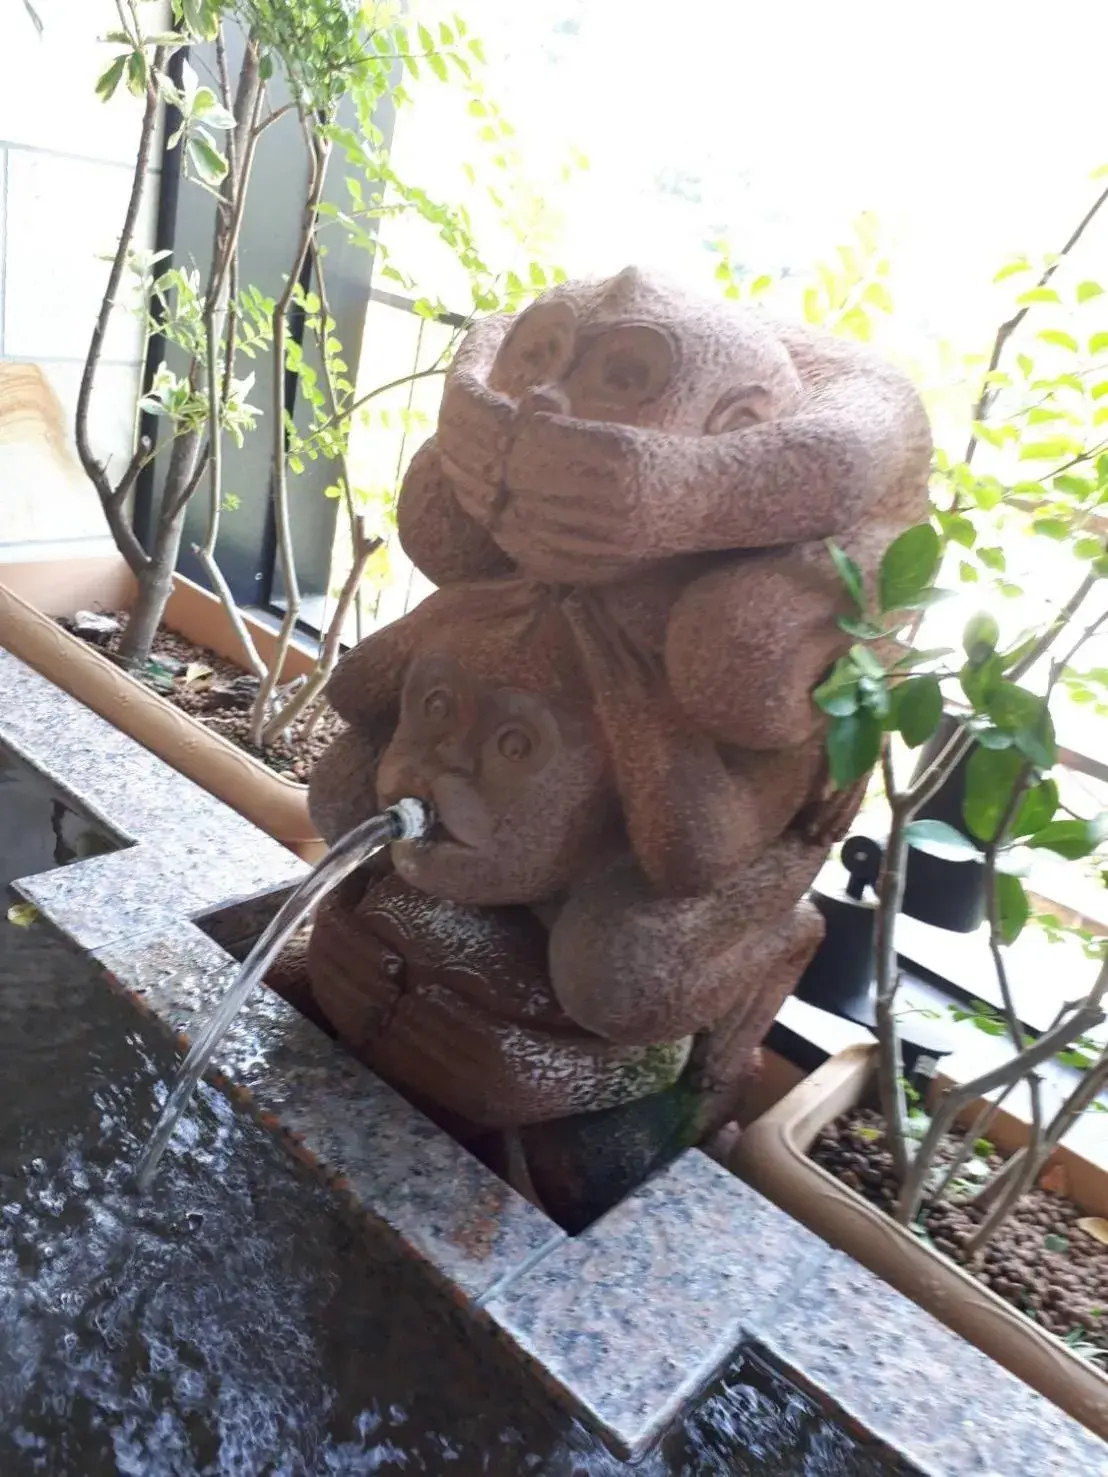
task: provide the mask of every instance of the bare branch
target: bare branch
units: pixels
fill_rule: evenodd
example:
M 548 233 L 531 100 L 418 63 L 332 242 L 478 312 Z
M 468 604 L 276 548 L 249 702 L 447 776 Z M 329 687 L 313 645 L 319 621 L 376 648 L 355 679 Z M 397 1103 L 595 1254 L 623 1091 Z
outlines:
M 144 188 L 149 175 L 151 153 L 159 105 L 156 89 L 152 81 L 148 86 L 135 165 L 126 213 L 104 293 L 94 327 L 79 389 L 75 428 L 76 447 L 83 468 L 96 489 L 115 543 L 136 577 L 150 562 L 133 530 L 120 500 L 116 501 L 105 469 L 92 452 L 89 433 L 91 399 L 105 339 L 133 240 Z M 157 47 L 152 60 L 151 73 L 161 72 L 165 60 L 165 47 Z
M 933 1161 L 937 1147 L 950 1130 L 959 1113 L 969 1104 L 1001 1087 L 1026 1076 L 1072 1042 L 1104 1019 L 1104 1013 L 1099 1008 L 1099 997 L 1090 996 L 1073 1015 L 1058 1023 L 1023 1051 L 968 1082 L 948 1089 L 932 1116 L 928 1130 L 912 1161 L 896 1207 L 896 1220 L 908 1225 L 916 1216 L 925 1176 Z
M 1008 342 L 1028 314 L 1031 305 L 1024 305 L 998 329 L 985 373 L 982 388 L 972 411 L 971 422 L 974 427 L 985 419 L 991 406 L 995 392 L 988 379 L 998 368 Z M 1076 226 L 1058 254 L 1041 275 L 1036 284 L 1037 289 L 1047 286 L 1064 259 L 1072 252 L 1096 216 L 1108 200 L 1108 186 L 1096 199 Z M 971 462 L 979 442 L 976 430 L 972 428 L 964 459 L 967 464 Z
M 287 316 L 315 231 L 318 205 L 322 195 L 330 153 L 330 142 L 316 134 L 302 116 L 302 124 L 311 159 L 309 187 L 304 205 L 300 238 L 284 290 L 274 305 L 272 320 L 275 369 L 273 395 L 273 498 L 277 529 L 278 551 L 287 607 L 278 634 L 272 659 L 260 687 L 251 718 L 251 734 L 254 742 L 261 746 L 269 706 L 284 664 L 299 614 L 300 597 L 288 504 L 288 472 L 286 454 L 285 350 L 287 330 Z

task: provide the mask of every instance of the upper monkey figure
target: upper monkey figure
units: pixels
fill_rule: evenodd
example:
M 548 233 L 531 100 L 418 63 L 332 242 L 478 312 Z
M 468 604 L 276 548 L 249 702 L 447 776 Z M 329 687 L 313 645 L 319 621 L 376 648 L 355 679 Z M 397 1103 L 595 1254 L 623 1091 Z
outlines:
M 907 377 L 855 344 L 727 304 L 697 299 L 631 268 L 604 282 L 570 283 L 554 288 L 516 317 L 485 318 L 469 331 L 447 376 L 436 435 L 412 461 L 398 507 L 401 541 L 414 562 L 438 584 L 505 573 L 512 568 L 550 584 L 597 585 L 618 582 L 642 567 L 683 555 L 790 547 L 836 537 L 849 547 L 854 529 L 898 530 L 924 514 L 931 443 L 924 409 Z

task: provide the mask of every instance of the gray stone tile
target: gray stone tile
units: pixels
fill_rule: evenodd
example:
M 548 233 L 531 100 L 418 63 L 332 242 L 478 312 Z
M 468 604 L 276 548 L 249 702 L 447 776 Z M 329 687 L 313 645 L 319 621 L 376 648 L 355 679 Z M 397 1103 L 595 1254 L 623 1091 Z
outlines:
M 1104 1477 L 1108 1472 L 1108 1446 L 1007 1371 L 843 1253 L 835 1251 L 815 1271 L 787 1308 L 756 1313 L 751 1331 L 777 1362 L 831 1399 L 859 1423 L 933 1477 Z
M 477 1299 L 565 1238 L 562 1231 L 274 993 L 258 988 L 236 1019 L 212 1066 L 218 1081 L 268 1127 L 285 1135 L 294 1152 L 376 1224 L 389 1228 L 409 1252 L 426 1263 L 462 1300 Z M 234 963 L 219 946 L 190 923 L 179 921 L 145 937 L 95 949 L 94 954 L 116 984 L 187 1044 L 234 976 Z
M 236 894 L 278 884 L 305 873 L 305 864 L 228 807 L 7 652 L 0 650 L 0 739 L 126 841 L 136 842 L 181 865 L 183 878 L 191 866 L 199 875 L 190 879 L 193 892 L 213 904 L 227 896 L 226 883 L 246 869 L 250 880 L 237 882 Z
M 829 1250 L 824 1243 L 699 1151 L 687 1152 L 579 1237 L 548 1256 L 483 1305 L 486 1313 L 620 1454 L 640 1452 L 714 1376 L 740 1344 L 749 1321 Z

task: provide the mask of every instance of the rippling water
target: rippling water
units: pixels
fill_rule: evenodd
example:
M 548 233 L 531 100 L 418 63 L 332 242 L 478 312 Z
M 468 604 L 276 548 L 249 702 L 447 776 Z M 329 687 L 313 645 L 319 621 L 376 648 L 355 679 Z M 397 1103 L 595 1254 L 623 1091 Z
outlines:
M 0 922 L 0 1474 L 87 1477 L 118 1473 L 147 1477 L 288 1477 L 368 1473 L 489 1474 L 493 1477 L 603 1477 L 632 1470 L 640 1477 L 741 1477 L 747 1473 L 856 1477 L 889 1471 L 773 1374 L 747 1364 L 733 1369 L 686 1424 L 634 1470 L 617 1462 L 565 1416 L 534 1403 L 533 1389 L 486 1338 L 466 1331 L 412 1270 L 380 1250 L 268 1136 L 207 1087 L 175 1139 L 152 1191 L 141 1201 L 129 1191 L 130 1171 L 165 1098 L 174 1055 L 83 961 L 45 933 Z M 12 834 L 19 771 L 0 765 L 0 883 L 27 867 L 27 806 L 19 810 L 21 836 Z

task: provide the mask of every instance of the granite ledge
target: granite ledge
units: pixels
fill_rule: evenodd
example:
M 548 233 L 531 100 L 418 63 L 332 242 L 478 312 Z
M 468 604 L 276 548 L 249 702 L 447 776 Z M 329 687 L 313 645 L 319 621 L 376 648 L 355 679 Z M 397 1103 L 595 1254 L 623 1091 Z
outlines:
M 291 1151 L 375 1225 L 391 1233 L 404 1251 L 426 1264 L 463 1304 L 489 1294 L 566 1238 L 563 1231 L 273 992 L 261 986 L 236 1018 L 208 1075 L 236 1102 L 285 1139 Z M 182 920 L 135 939 L 105 945 L 90 951 L 115 987 L 171 1031 L 183 1049 L 228 985 L 237 967 L 227 953 L 192 924 Z
M 1081 1477 L 1108 1477 L 1108 1445 L 977 1349 L 841 1251 L 834 1250 L 813 1267 L 808 1281 L 792 1290 L 784 1306 L 756 1312 L 748 1329 L 751 1337 L 788 1376 L 871 1435 L 901 1453 L 925 1477 Z
M 611 1448 L 624 1457 L 638 1457 L 706 1387 L 744 1342 L 745 1330 L 759 1310 L 771 1309 L 786 1288 L 808 1277 L 830 1250 L 824 1242 L 696 1149 L 686 1152 L 583 1233 L 554 1250 L 481 1307 L 486 1318 L 523 1353 L 552 1391 L 577 1408 Z

